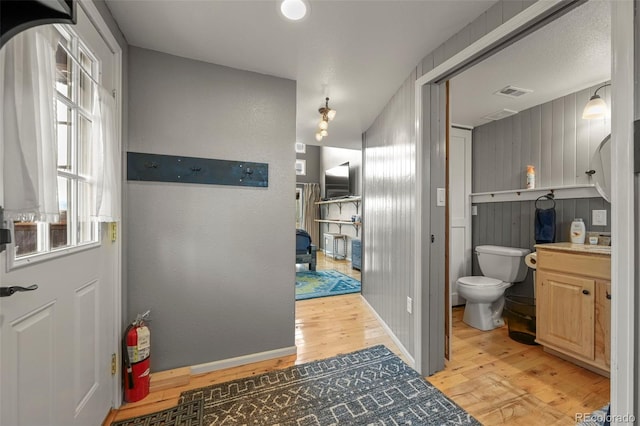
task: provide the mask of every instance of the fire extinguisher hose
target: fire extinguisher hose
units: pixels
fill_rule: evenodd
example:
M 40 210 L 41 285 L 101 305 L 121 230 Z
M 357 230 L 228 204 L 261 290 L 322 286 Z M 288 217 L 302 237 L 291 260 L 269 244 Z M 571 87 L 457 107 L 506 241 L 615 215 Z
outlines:
M 127 345 L 127 337 L 129 333 L 135 326 L 135 324 L 131 324 L 125 329 L 124 337 L 122 341 L 122 345 L 123 359 L 128 378 L 128 388 L 133 390 L 134 386 L 134 378 Z

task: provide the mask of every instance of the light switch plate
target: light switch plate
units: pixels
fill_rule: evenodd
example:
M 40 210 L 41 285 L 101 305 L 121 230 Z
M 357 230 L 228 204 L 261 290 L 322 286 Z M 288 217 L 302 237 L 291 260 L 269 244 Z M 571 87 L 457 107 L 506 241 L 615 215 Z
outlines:
M 445 188 L 437 188 L 437 201 L 436 205 L 439 207 L 444 207 L 446 204 L 446 193 Z
M 473 205 L 475 206 L 472 206 L 472 215 L 474 216 L 478 215 L 477 206 Z
M 592 226 L 606 226 L 607 224 L 607 211 L 605 210 L 592 210 Z

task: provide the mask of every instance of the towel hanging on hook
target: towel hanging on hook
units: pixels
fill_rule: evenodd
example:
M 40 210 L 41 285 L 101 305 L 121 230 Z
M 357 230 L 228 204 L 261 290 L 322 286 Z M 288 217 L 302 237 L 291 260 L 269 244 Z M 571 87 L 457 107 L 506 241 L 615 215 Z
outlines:
M 538 197 L 535 202 L 535 237 L 536 243 L 551 243 L 555 242 L 556 224 L 555 225 L 556 220 L 555 201 L 553 193 L 551 193 Z M 543 200 L 552 202 L 554 206 L 544 209 L 538 206 L 539 201 L 543 201 Z

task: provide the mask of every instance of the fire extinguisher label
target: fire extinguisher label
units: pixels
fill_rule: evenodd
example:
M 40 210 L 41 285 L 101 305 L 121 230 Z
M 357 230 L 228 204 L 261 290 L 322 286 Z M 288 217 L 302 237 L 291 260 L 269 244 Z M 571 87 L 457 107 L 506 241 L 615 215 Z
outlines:
M 146 326 L 136 328 L 137 340 L 137 346 L 127 346 L 127 350 L 129 357 L 130 363 L 136 363 L 146 359 L 150 356 L 150 330 Z
M 137 329 L 138 335 L 138 346 L 137 344 L 139 360 L 144 360 L 150 356 L 150 331 L 148 327 L 141 327 Z

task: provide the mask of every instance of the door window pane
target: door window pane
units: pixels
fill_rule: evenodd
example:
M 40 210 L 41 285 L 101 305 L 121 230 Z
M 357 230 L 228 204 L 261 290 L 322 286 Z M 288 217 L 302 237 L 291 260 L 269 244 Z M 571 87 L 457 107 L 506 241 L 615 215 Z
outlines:
M 79 114 L 78 119 L 78 174 L 81 176 L 87 177 L 91 176 L 92 166 L 91 131 L 91 121 L 81 114 Z
M 71 59 L 62 46 L 58 45 L 56 53 L 56 89 L 60 93 L 68 98 L 72 98 L 72 70 Z
M 94 241 L 94 225 L 91 219 L 91 204 L 90 202 L 93 188 L 89 183 L 80 181 L 78 185 L 78 243 L 84 243 Z
M 53 249 L 69 245 L 69 230 L 67 222 L 68 216 L 69 196 L 71 193 L 71 183 L 69 179 L 58 177 L 58 200 L 60 213 L 58 222 L 50 224 L 49 234 L 50 242 L 50 248 Z
M 92 112 L 93 90 L 93 83 L 87 72 L 91 72 L 92 62 L 86 53 L 80 50 L 80 62 L 82 66 L 79 72 L 80 73 L 79 90 L 79 105 L 88 112 Z
M 34 222 L 14 222 L 14 241 L 16 256 L 22 256 L 37 253 L 37 224 Z
M 57 164 L 59 170 L 71 171 L 72 167 L 71 147 L 72 145 L 72 112 L 70 108 L 66 106 L 63 102 L 57 101 L 56 105 L 57 125 L 57 133 L 58 155 Z

